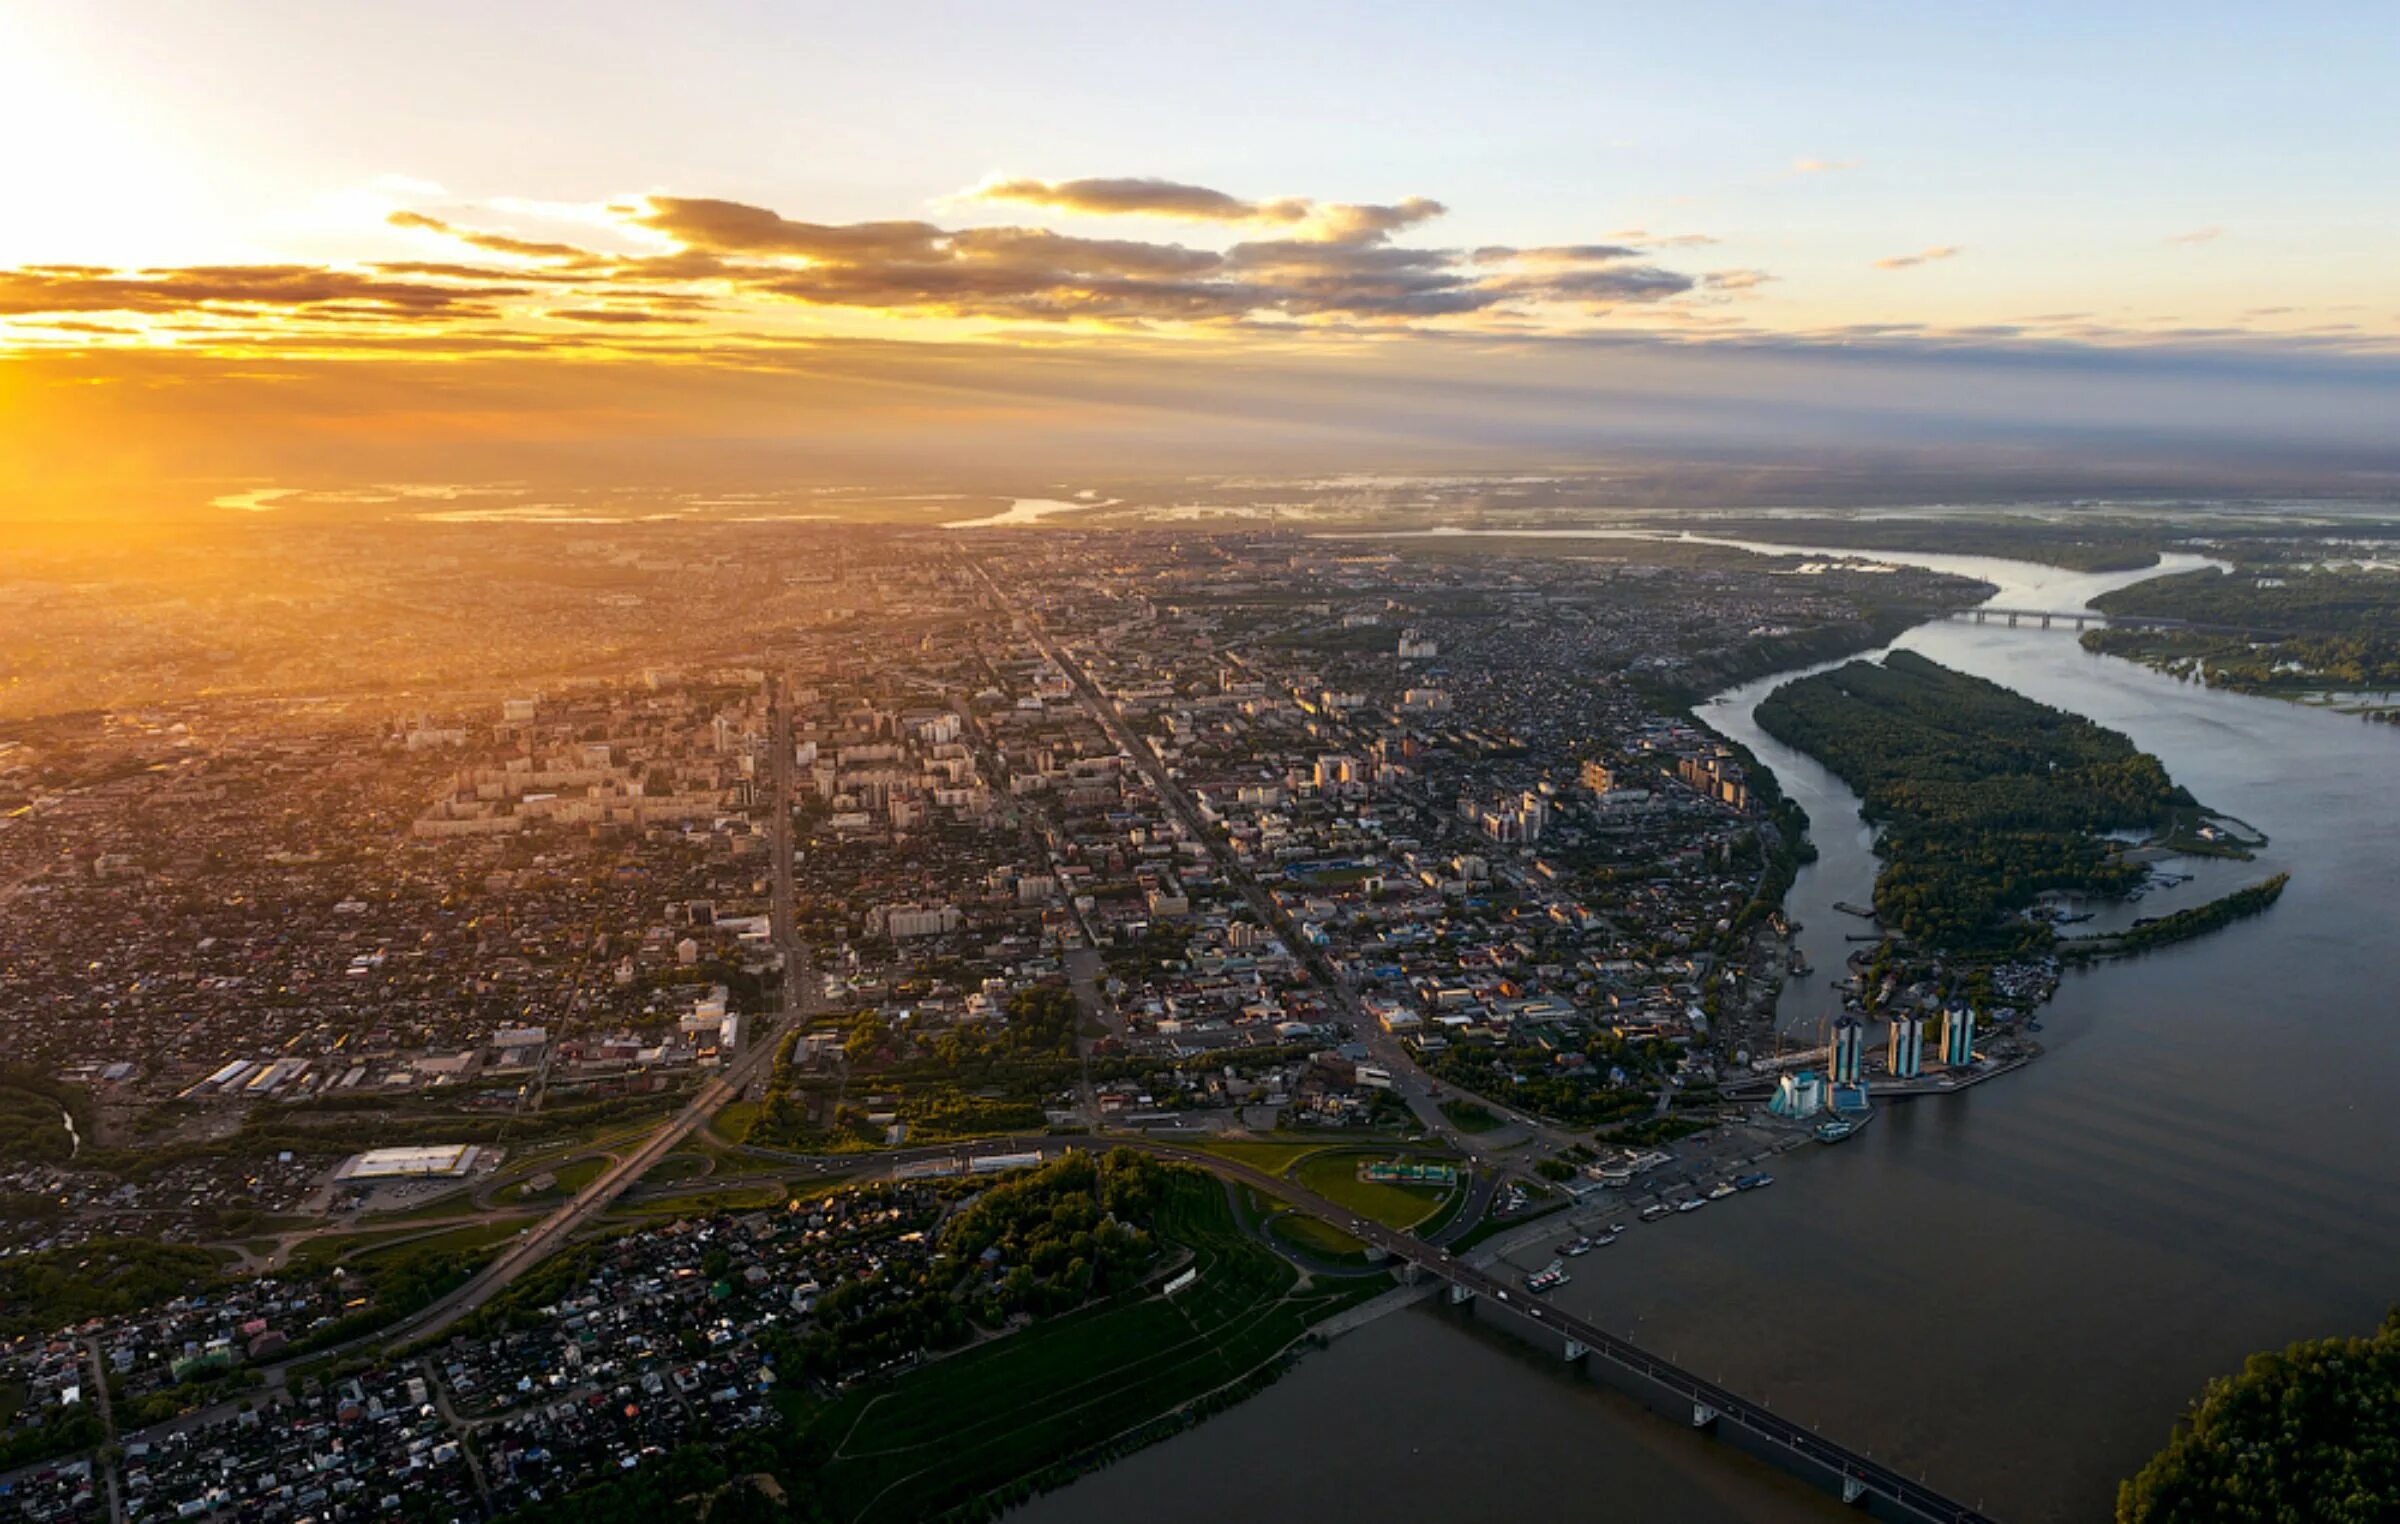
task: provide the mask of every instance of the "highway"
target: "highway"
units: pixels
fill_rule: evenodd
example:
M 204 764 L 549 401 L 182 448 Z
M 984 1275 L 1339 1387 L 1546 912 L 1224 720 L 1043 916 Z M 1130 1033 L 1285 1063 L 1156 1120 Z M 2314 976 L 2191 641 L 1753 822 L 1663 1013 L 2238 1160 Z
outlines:
M 466 1284 L 406 1319 L 358 1342 L 391 1344 L 434 1337 L 473 1313 L 611 1206 L 626 1190 L 703 1125 L 725 1104 L 739 1097 L 771 1060 L 789 1026 L 789 1021 L 753 1033 L 733 1061 L 702 1085 L 694 1097 L 640 1144 L 624 1154 L 575 1195 L 509 1245 Z M 807 1008 L 809 969 L 795 933 L 791 814 L 792 752 L 789 715 L 779 678 L 770 681 L 768 749 L 771 755 L 773 880 L 771 919 L 773 939 L 782 959 L 782 1008 L 787 1018 Z

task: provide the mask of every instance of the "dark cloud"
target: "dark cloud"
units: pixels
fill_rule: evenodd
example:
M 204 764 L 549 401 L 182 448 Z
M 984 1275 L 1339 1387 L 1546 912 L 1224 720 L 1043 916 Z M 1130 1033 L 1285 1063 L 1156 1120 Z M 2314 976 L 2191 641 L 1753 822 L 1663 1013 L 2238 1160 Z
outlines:
M 1430 320 L 1476 318 L 1495 328 L 1536 319 L 1532 307 L 1567 304 L 1594 310 L 1686 294 L 1702 282 L 1652 263 L 1630 242 L 1461 249 L 1402 245 L 1394 237 L 1444 214 L 1442 203 L 1418 196 L 1387 204 L 1243 200 L 1206 188 L 1159 179 L 1005 183 L 984 192 L 988 199 L 1272 227 L 1272 235 L 1216 249 L 1157 239 L 1081 237 L 1027 226 L 948 228 L 921 219 L 818 224 L 737 200 L 662 195 L 609 208 L 625 226 L 665 241 L 661 252 L 618 255 L 469 228 L 423 211 L 395 211 L 387 221 L 526 266 L 399 260 L 350 269 L 282 264 L 131 271 L 59 266 L 0 271 L 0 313 L 192 313 L 218 329 L 276 312 L 290 333 L 303 313 L 328 333 L 386 320 L 428 319 L 438 326 L 535 310 L 567 322 L 637 329 L 667 311 L 694 312 L 761 298 L 822 306 L 1043 323 L 1270 325 L 1385 331 Z
M 1390 323 L 1482 313 L 1537 291 L 1532 287 L 1485 280 L 1459 251 L 1393 245 L 1391 234 L 1441 214 L 1440 203 L 1417 197 L 1390 206 L 1310 203 L 1289 237 L 1239 243 L 1223 252 L 1144 240 L 1079 238 L 1024 226 L 949 230 L 923 222 L 831 225 L 796 222 L 768 209 L 727 201 L 661 197 L 625 212 L 630 220 L 724 264 L 715 272 L 757 292 L 815 304 L 1047 321 L 1078 319 L 1126 322 L 1233 322 L 1275 317 Z M 1204 188 L 1139 181 L 1146 196 L 1180 195 L 1179 206 L 1218 206 Z M 1131 206 L 1137 182 L 1107 182 L 1119 208 Z M 1655 277 L 1628 276 L 1609 284 L 1629 298 Z
M 550 318 L 580 323 L 611 325 L 673 324 L 689 324 L 699 321 L 698 317 L 689 313 L 648 311 L 623 308 L 548 309 L 543 315 Z
M 378 275 L 307 265 L 191 266 L 167 270 L 122 272 L 23 268 L 0 271 L 0 314 L 76 312 L 168 313 L 196 309 L 309 309 L 364 303 L 386 315 L 442 316 L 487 310 L 493 300 L 527 294 L 523 286 L 470 286 L 390 279 Z
M 409 210 L 395 210 L 385 219 L 392 226 L 430 232 L 487 252 L 546 261 L 560 261 L 586 265 L 596 262 L 598 257 L 589 251 L 570 245 L 521 239 L 515 237 L 459 227 L 429 215 Z
M 1498 290 L 1526 299 L 1602 306 L 1654 302 L 1691 293 L 1700 283 L 1695 277 L 1654 266 L 1614 266 L 1570 268 L 1509 278 L 1497 283 Z
M 553 270 L 523 270 L 433 261 L 387 261 L 370 264 L 367 268 L 383 275 L 466 281 L 518 283 L 565 283 L 584 278 L 577 274 Z
M 1311 219 L 1322 227 L 1321 237 L 1334 242 L 1377 242 L 1412 226 L 1447 214 L 1445 204 L 1423 197 L 1409 197 L 1394 205 L 1352 204 L 1330 204 L 1318 208 Z
M 976 199 L 1020 203 L 1091 215 L 1141 215 L 1192 221 L 1293 223 L 1308 217 L 1312 203 L 1300 197 L 1251 202 L 1208 187 L 1149 177 L 1101 177 L 1058 181 L 1018 178 L 988 184 L 971 193 Z
M 1476 249 L 1471 257 L 1478 263 L 1605 263 L 1639 256 L 1644 249 L 1630 244 L 1582 244 L 1523 248 L 1495 245 Z
M 631 222 L 667 236 L 686 249 L 708 253 L 798 257 L 816 260 L 910 260 L 928 262 L 940 258 L 944 229 L 919 221 L 890 221 L 829 225 L 790 220 L 764 207 L 714 198 L 651 197 L 630 215 Z
M 1011 227 L 967 230 L 948 235 L 946 250 L 952 261 L 983 266 L 1065 274 L 1182 278 L 1210 273 L 1225 266 L 1225 257 L 1210 251 L 1130 240 L 1100 240 L 1068 237 L 1042 230 Z

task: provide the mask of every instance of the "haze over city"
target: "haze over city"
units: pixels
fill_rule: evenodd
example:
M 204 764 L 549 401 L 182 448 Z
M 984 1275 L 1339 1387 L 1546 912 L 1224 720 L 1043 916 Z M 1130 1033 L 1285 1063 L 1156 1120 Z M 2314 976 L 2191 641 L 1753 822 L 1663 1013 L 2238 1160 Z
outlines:
M 1346 1518 L 1714 1524 L 2179 1524 L 2400 1519 L 2400 1037 L 2400 811 L 2400 34 L 2369 6 L 2303 5 L 955 4 L 0 2 L 0 810 L 0 1514 L 45 1523 L 1196 1524 Z
M 0 121 L 26 153 L 0 242 L 11 513 L 161 512 L 208 501 L 222 481 L 774 479 L 1335 468 L 1701 458 L 1828 466 L 1932 453 L 1964 492 L 2046 471 L 2116 488 L 2367 491 L 2388 487 L 2399 306 L 2391 30 L 2360 7 L 2031 6 L 2003 17 L 1942 8 L 1715 6 L 1702 15 L 1538 5 L 1481 15 L 1383 7 L 953 8 L 423 6 L 362 18 L 313 6 L 12 5 L 0 61 Z

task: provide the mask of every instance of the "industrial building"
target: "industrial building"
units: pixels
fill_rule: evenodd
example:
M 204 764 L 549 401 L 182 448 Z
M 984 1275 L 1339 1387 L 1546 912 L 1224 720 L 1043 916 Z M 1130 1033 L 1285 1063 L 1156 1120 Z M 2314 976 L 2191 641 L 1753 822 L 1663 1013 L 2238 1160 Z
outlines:
M 480 1146 L 469 1144 L 378 1148 L 354 1155 L 337 1167 L 332 1178 L 338 1182 L 455 1178 L 464 1178 L 480 1164 L 486 1151 Z

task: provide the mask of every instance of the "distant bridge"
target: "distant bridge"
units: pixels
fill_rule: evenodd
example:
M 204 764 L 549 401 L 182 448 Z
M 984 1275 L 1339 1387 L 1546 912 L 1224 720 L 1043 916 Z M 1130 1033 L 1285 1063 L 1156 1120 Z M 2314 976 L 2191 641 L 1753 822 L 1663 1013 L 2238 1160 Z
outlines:
M 2078 631 L 2090 627 L 2183 632 L 2257 640 L 2285 639 L 2289 632 L 2242 626 L 2203 623 L 2173 618 L 2115 615 L 2092 610 L 2048 610 L 1984 605 L 1951 611 L 1944 616 L 1950 620 L 1977 624 L 2004 623 L 2009 627 L 2068 628 Z

